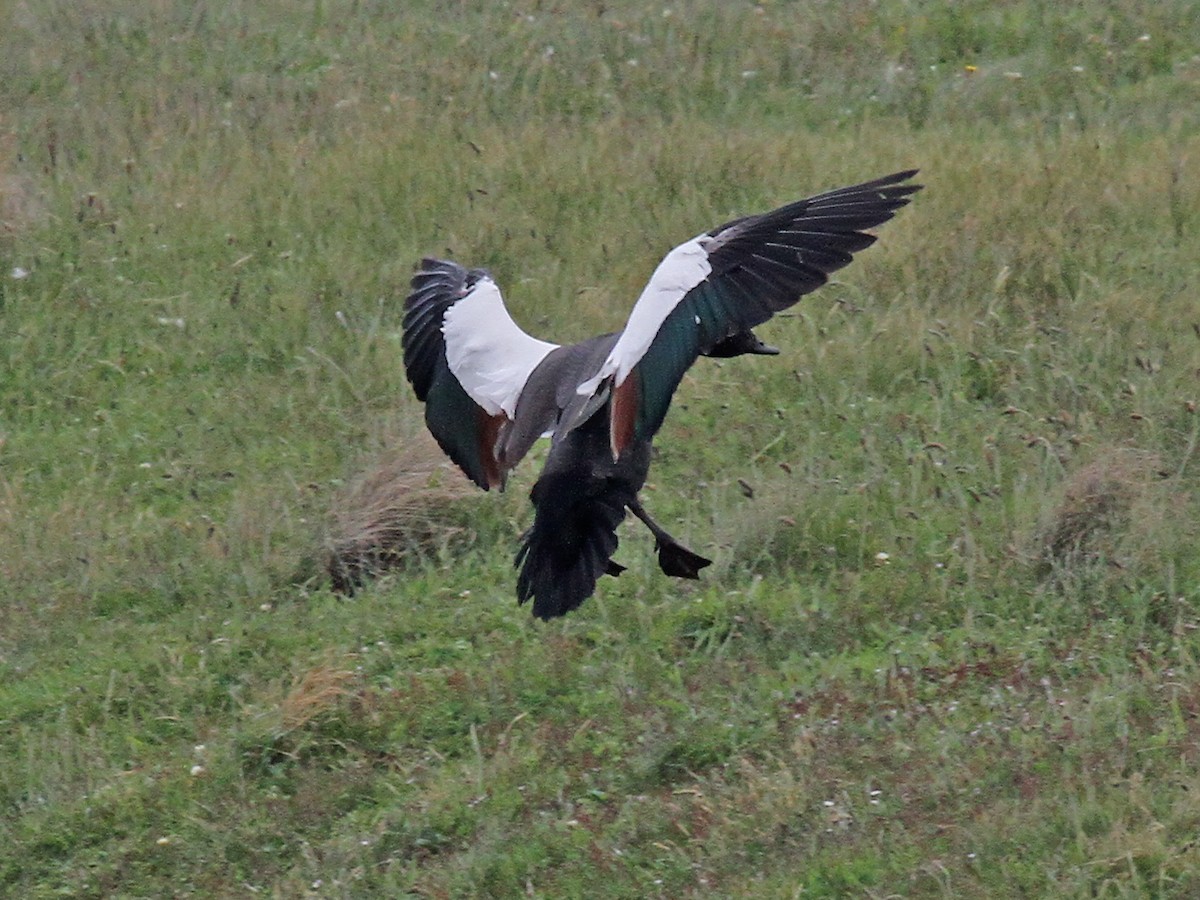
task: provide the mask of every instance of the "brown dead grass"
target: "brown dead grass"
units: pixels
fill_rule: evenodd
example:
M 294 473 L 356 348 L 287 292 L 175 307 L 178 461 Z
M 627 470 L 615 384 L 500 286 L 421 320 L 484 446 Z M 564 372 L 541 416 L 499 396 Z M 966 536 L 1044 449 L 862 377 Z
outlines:
M 9 234 L 21 232 L 44 221 L 47 215 L 44 204 L 31 179 L 24 176 L 0 173 L 0 232 Z
M 27 174 L 0 170 L 0 236 L 14 235 L 44 223 L 48 217 L 45 199 L 34 179 Z M 11 134 L 0 135 L 0 159 L 13 160 L 17 158 L 15 137 Z
M 423 431 L 417 436 L 399 441 L 385 451 L 341 492 L 334 501 L 327 567 L 334 590 L 351 595 L 366 580 L 440 548 L 464 532 L 460 516 L 455 517 L 455 508 L 476 492 L 472 485 L 447 459 L 431 437 Z
M 357 677 L 354 672 L 327 665 L 321 665 L 305 672 L 291 688 L 280 703 L 281 720 L 284 730 L 289 732 L 303 727 L 356 693 L 352 687 Z
M 1048 568 L 1061 570 L 1105 560 L 1120 567 L 1123 551 L 1132 551 L 1128 537 L 1139 532 L 1144 538 L 1158 530 L 1164 511 L 1163 461 L 1157 453 L 1129 448 L 1114 448 L 1097 456 L 1068 477 L 1059 500 L 1048 514 L 1037 538 L 1040 559 Z

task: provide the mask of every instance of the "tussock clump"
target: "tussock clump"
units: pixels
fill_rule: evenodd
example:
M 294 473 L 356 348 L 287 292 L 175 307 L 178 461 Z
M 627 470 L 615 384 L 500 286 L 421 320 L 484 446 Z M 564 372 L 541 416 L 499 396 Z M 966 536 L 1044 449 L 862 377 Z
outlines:
M 1162 461 L 1157 454 L 1133 449 L 1118 449 L 1101 456 L 1076 471 L 1065 482 L 1060 499 L 1049 513 L 1037 537 L 1040 559 L 1048 569 L 1061 570 L 1103 561 L 1121 565 L 1122 550 L 1136 550 L 1126 539 L 1133 533 L 1141 534 L 1143 540 L 1156 531 L 1164 513 L 1158 496 L 1162 478 Z
M 280 704 L 282 724 L 285 731 L 292 731 L 303 727 L 326 712 L 335 708 L 355 693 L 351 687 L 357 676 L 353 672 L 323 665 L 309 670 L 291 688 Z
M 16 176 L 0 174 L 0 226 L 6 232 L 16 232 L 22 230 L 29 223 L 39 221 L 42 213 L 41 205 L 29 182 Z
M 0 236 L 16 234 L 43 223 L 49 217 L 44 198 L 32 178 L 22 173 L 0 171 Z M 18 156 L 13 146 L 15 142 L 11 136 L 5 136 L 0 142 L 0 156 L 5 159 L 12 159 Z
M 327 568 L 335 591 L 350 594 L 366 580 L 437 549 L 465 531 L 455 515 L 455 505 L 474 492 L 472 484 L 451 465 L 431 438 L 423 434 L 385 452 L 338 496 L 334 502 Z

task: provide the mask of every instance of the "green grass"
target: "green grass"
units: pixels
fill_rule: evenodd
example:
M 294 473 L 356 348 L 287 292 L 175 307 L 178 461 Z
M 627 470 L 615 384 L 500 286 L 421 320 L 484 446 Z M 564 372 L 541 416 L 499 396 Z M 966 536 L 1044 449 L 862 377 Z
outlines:
M 383 4 L 339 3 L 17 4 L 0 40 L 0 895 L 23 896 L 1191 897 L 1200 892 L 1200 457 L 1200 284 L 1200 20 L 1194 3 L 823 3 Z M 644 500 L 674 533 L 716 562 L 695 585 L 662 578 L 640 528 L 625 528 L 618 559 L 630 568 L 568 618 L 543 625 L 515 606 L 512 562 L 542 450 L 520 468 L 507 495 L 456 498 L 444 513 L 458 533 L 349 600 L 331 593 L 319 566 L 344 489 L 391 447 L 415 445 L 423 423 L 402 371 L 398 334 L 411 266 L 425 253 L 490 267 L 528 330 L 564 342 L 618 327 L 661 252 L 725 219 L 913 165 L 927 187 L 838 280 L 762 330 L 781 357 L 700 362 L 685 379 L 665 425 Z

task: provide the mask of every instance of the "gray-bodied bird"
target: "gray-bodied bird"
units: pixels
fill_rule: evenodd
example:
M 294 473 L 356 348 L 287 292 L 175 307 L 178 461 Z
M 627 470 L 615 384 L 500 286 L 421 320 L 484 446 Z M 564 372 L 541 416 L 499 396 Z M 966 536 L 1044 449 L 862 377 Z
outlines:
M 444 451 L 480 488 L 504 487 L 508 473 L 541 436 L 553 441 L 544 468 L 531 493 L 536 515 L 516 554 L 518 601 L 533 600 L 533 615 L 546 620 L 572 611 L 593 593 L 599 576 L 624 570 L 612 558 L 618 543 L 616 529 L 629 510 L 648 526 L 655 538 L 660 566 L 667 575 L 693 579 L 711 561 L 687 549 L 650 518 L 638 500 L 651 460 L 651 445 L 684 373 L 699 356 L 720 357 L 777 353 L 751 331 L 826 282 L 828 277 L 876 240 L 864 231 L 888 221 L 921 186 L 911 182 L 915 169 L 799 200 L 770 212 L 733 220 L 683 243 L 665 255 L 634 306 L 624 330 L 563 347 L 526 334 L 508 315 L 499 289 L 487 272 L 436 259 L 423 259 L 405 305 L 403 345 L 406 374 L 425 410 L 426 424 Z

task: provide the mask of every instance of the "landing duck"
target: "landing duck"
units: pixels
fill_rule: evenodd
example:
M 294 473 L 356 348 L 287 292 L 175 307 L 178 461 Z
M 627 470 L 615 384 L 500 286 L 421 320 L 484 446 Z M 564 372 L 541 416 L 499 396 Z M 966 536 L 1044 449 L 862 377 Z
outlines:
M 504 489 L 508 475 L 540 437 L 550 437 L 551 445 L 542 472 L 529 494 L 536 513 L 516 555 L 518 602 L 532 601 L 532 614 L 543 620 L 565 615 L 591 596 L 601 575 L 618 575 L 625 568 L 614 561 L 618 526 L 630 511 L 653 533 L 660 568 L 668 576 L 693 579 L 712 561 L 686 548 L 650 517 L 638 499 L 651 463 L 651 446 L 685 371 L 701 356 L 720 358 L 778 354 L 751 330 L 820 286 L 877 238 L 866 231 L 891 219 L 921 186 L 911 182 L 915 169 L 801 199 L 766 213 L 734 219 L 678 245 L 663 258 L 638 298 L 623 330 L 562 347 L 530 336 L 509 316 L 499 288 L 487 271 L 440 259 L 425 258 L 414 275 L 405 307 L 402 344 L 407 378 L 425 409 L 425 423 L 444 452 L 480 489 Z

